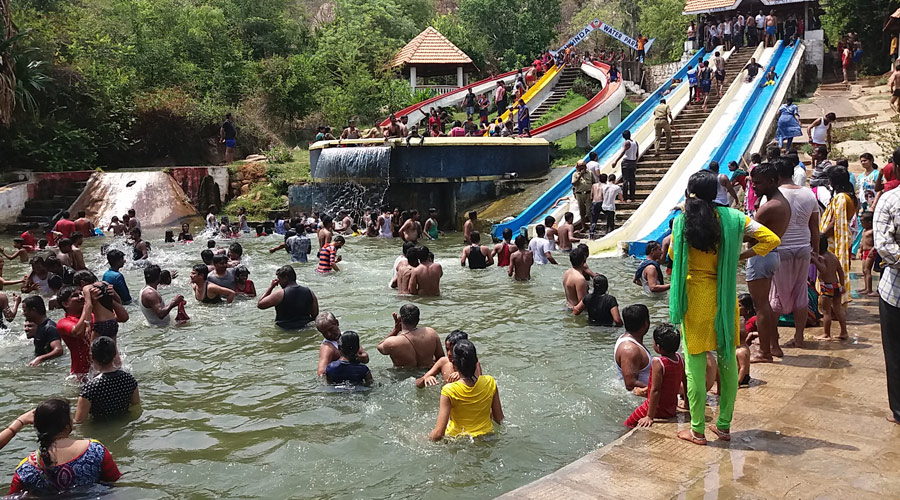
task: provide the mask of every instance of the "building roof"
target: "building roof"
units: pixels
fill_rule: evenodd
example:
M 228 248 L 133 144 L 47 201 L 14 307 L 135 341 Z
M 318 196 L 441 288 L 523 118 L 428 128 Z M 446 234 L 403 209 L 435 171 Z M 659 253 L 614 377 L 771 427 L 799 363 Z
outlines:
M 900 9 L 897 9 L 887 20 L 883 29 L 884 31 L 893 32 L 900 31 Z
M 686 0 L 686 4 L 683 13 L 684 15 L 705 13 L 721 11 L 732 10 L 738 7 L 742 0 Z
M 395 55 L 390 64 L 391 67 L 404 66 L 432 65 L 463 66 L 475 67 L 469 56 L 451 42 L 434 28 L 429 26 L 407 44 Z

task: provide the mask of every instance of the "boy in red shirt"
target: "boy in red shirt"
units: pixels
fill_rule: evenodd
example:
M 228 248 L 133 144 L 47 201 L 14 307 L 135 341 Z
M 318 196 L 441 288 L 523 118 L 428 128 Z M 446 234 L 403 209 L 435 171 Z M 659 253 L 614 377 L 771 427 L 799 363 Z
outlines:
M 91 356 L 90 352 L 92 307 L 90 303 L 86 304 L 81 289 L 74 286 L 64 286 L 57 296 L 58 303 L 65 310 L 65 316 L 57 322 L 57 332 L 70 352 L 71 356 L 70 375 L 82 380 L 86 379 L 91 367 Z M 99 290 L 96 297 L 99 298 Z
M 685 395 L 686 379 L 683 359 L 677 352 L 681 342 L 679 332 L 670 324 L 661 324 L 653 330 L 654 350 L 661 355 L 653 358 L 651 362 L 651 372 L 649 384 L 648 399 L 634 411 L 623 425 L 630 427 L 651 427 L 655 418 L 670 418 L 676 415 L 679 394 Z M 688 401 L 685 396 L 684 400 L 687 406 Z

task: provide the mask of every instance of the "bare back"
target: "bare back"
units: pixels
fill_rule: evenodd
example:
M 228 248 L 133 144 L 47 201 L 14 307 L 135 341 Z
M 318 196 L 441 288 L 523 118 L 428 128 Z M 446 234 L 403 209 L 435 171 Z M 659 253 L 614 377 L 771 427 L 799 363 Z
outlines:
M 401 263 L 397 270 L 397 282 L 398 292 L 401 294 L 406 294 L 410 293 L 409 288 L 409 284 L 412 272 L 414 268 L 407 264 Z
M 559 249 L 564 251 L 571 250 L 572 246 L 572 240 L 574 237 L 574 229 L 572 225 L 567 222 L 559 227 L 558 232 L 558 243 Z
M 408 292 L 423 296 L 440 296 L 440 280 L 443 274 L 442 265 L 431 262 L 430 263 L 422 263 L 417 267 L 412 269 L 412 272 L 415 276 L 415 284 L 416 290 L 411 290 Z
M 531 279 L 530 272 L 534 262 L 533 252 L 529 250 L 521 250 L 514 253 L 510 256 L 511 267 L 513 270 L 514 279 L 518 281 L 527 281 Z
M 780 190 L 776 189 L 766 202 L 760 206 L 755 215 L 755 220 L 764 225 L 773 232 L 780 238 L 783 236 L 787 229 L 791 218 L 791 208 L 789 203 L 785 197 L 781 194 Z
M 565 290 L 567 306 L 571 309 L 581 302 L 583 298 L 587 293 L 588 289 L 588 285 L 581 271 L 575 268 L 571 268 L 566 270 L 563 276 L 563 285 Z
M 434 329 L 427 327 L 420 327 L 410 332 L 401 333 L 392 338 L 389 355 L 395 367 L 402 368 L 430 368 L 443 354 L 442 344 Z

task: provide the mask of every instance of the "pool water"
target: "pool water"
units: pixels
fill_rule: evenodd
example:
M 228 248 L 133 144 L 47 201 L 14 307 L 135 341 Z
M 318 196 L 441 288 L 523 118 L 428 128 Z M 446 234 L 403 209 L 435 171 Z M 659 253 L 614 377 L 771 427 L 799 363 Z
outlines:
M 341 273 L 331 276 L 316 275 L 312 264 L 296 265 L 299 280 L 317 293 L 321 310 L 335 312 L 344 330 L 356 330 L 370 356 L 375 385 L 370 391 L 338 392 L 328 387 L 315 374 L 321 335 L 312 328 L 298 332 L 284 332 L 273 325 L 274 310 L 257 310 L 255 298 L 219 306 L 202 305 L 193 300 L 188 279 L 190 266 L 198 262 L 206 239 L 188 245 L 162 244 L 162 230 L 147 230 L 153 249 L 150 260 L 179 273 L 172 286 L 160 290 L 167 301 L 178 292 L 188 297 L 189 325 L 159 329 L 147 326 L 136 304 L 127 307 L 132 319 L 120 327 L 119 342 L 126 366 L 138 380 L 142 406 L 121 419 L 77 425 L 75 436 L 97 438 L 110 449 L 124 475 L 111 492 L 116 498 L 207 497 L 318 498 L 490 498 L 536 479 L 619 437 L 625 430 L 620 424 L 641 401 L 624 390 L 612 363 L 612 348 L 622 329 L 595 327 L 566 311 L 561 278 L 569 260 L 561 254 L 561 266 L 534 266 L 532 282 L 514 282 L 501 268 L 473 271 L 460 267 L 461 235 L 449 234 L 429 246 L 444 269 L 441 298 L 400 297 L 388 285 L 401 241 L 351 237 L 342 251 Z M 496 377 L 506 419 L 494 436 L 480 440 L 462 439 L 431 443 L 427 438 L 437 417 L 440 386 L 417 390 L 412 382 L 422 372 L 394 369 L 375 347 L 394 325 L 390 314 L 409 301 L 421 307 L 421 325 L 434 327 L 442 339 L 453 329 L 467 330 L 476 347 L 485 373 Z M 67 381 L 69 354 L 32 369 L 33 344 L 24 337 L 22 313 L 0 336 L 0 426 L 48 397 L 61 396 L 75 402 L 79 389 Z M 654 325 L 668 318 L 664 302 L 644 297 L 630 279 L 637 261 L 626 258 L 590 260 L 591 269 L 606 274 L 621 306 L 640 301 L 648 305 Z M 290 262 L 287 252 L 268 253 L 283 237 L 239 238 L 258 293 L 263 294 L 278 267 Z M 9 480 L 18 461 L 37 447 L 33 429 L 18 435 L 0 454 L 5 479 Z M 88 240 L 83 251 L 89 267 L 99 276 L 108 266 L 98 250 L 102 243 L 122 244 L 107 237 Z M 123 271 L 135 300 L 144 284 L 142 271 L 127 264 Z M 3 273 L 7 279 L 27 273 L 26 264 L 7 262 Z

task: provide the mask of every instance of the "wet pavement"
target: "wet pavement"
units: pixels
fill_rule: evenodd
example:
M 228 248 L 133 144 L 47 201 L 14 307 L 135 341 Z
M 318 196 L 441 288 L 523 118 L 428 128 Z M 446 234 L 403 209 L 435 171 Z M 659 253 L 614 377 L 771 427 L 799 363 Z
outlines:
M 608 498 L 641 500 L 687 498 L 816 498 L 867 499 L 900 497 L 900 482 L 896 472 L 900 466 L 900 454 L 897 450 L 900 427 L 887 421 L 888 410 L 883 356 L 878 321 L 877 298 L 856 298 L 861 281 L 856 281 L 848 318 L 850 340 L 842 343 L 808 340 L 822 333 L 822 327 L 806 328 L 807 349 L 785 349 L 785 359 L 774 364 L 751 366 L 752 387 L 739 389 L 730 443 L 715 440 L 708 431 L 709 446 L 698 446 L 675 438 L 676 430 L 689 429 L 689 416 L 681 411 L 676 422 L 657 422 L 649 429 L 638 429 L 550 475 L 507 494 L 500 498 L 532 499 L 563 498 Z M 714 422 L 718 407 L 707 407 L 707 423 Z M 793 328 L 780 328 L 782 342 L 792 337 Z

